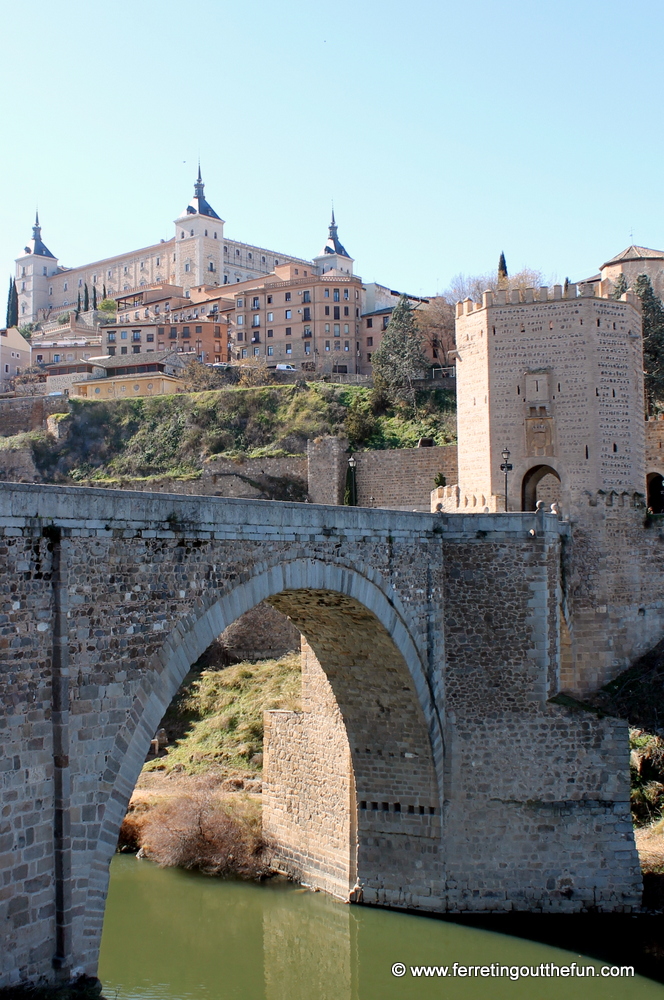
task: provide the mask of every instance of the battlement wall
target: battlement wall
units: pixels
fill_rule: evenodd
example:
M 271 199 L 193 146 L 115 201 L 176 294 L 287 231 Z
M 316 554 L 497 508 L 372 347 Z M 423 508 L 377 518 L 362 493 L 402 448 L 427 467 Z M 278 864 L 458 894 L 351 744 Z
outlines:
M 521 305 L 536 302 L 570 301 L 578 298 L 625 302 L 640 310 L 640 300 L 635 293 L 628 291 L 618 300 L 609 297 L 611 286 L 609 281 L 602 281 L 600 285 L 600 296 L 596 296 L 596 286 L 590 283 L 570 284 L 566 287 L 559 285 L 521 289 L 490 291 L 483 292 L 482 303 L 478 303 L 469 298 L 456 303 L 456 314 L 457 318 L 475 311 L 493 306 Z

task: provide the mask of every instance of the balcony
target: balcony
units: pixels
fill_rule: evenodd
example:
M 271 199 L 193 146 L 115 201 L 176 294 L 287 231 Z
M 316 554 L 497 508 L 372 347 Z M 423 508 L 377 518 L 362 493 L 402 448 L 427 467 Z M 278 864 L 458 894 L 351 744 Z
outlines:
M 252 344 L 256 344 L 261 342 L 260 339 L 260 334 L 256 334 L 252 336 L 251 341 Z

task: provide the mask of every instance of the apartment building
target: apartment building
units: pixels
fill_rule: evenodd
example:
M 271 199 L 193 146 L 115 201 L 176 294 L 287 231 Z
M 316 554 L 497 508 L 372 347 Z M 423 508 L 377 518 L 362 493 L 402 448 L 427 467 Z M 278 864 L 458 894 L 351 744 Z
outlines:
M 7 391 L 11 386 L 11 380 L 31 364 L 31 357 L 30 344 L 19 332 L 17 328 L 12 327 L 0 330 L 0 391 Z

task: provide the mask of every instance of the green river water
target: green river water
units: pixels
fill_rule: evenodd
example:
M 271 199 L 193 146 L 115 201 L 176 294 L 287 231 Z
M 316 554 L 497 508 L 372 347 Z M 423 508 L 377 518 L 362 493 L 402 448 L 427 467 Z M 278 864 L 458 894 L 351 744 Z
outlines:
M 664 1000 L 664 985 L 646 978 L 520 978 L 451 978 L 453 962 L 468 966 L 534 966 L 550 963 L 567 967 L 573 962 L 599 970 L 604 963 L 540 943 L 436 919 L 345 904 L 287 883 L 257 884 L 211 878 L 174 869 L 163 870 L 127 854 L 113 858 L 99 972 L 106 1000 L 427 1000 L 433 998 L 469 1000 Z M 409 966 L 451 966 L 447 978 L 416 978 Z M 401 979 L 391 975 L 392 964 L 400 962 L 409 968 Z

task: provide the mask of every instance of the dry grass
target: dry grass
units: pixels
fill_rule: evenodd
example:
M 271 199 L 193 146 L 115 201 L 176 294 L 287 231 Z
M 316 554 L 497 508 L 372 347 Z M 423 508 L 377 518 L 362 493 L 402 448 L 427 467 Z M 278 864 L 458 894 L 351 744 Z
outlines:
M 180 867 L 215 875 L 231 875 L 259 880 L 272 874 L 269 863 L 269 846 L 262 836 L 260 802 L 251 796 L 238 794 L 224 795 L 211 785 L 190 780 L 171 796 L 151 796 L 145 793 L 134 796 L 120 832 L 119 847 L 131 850 L 141 849 L 144 855 L 162 867 Z

